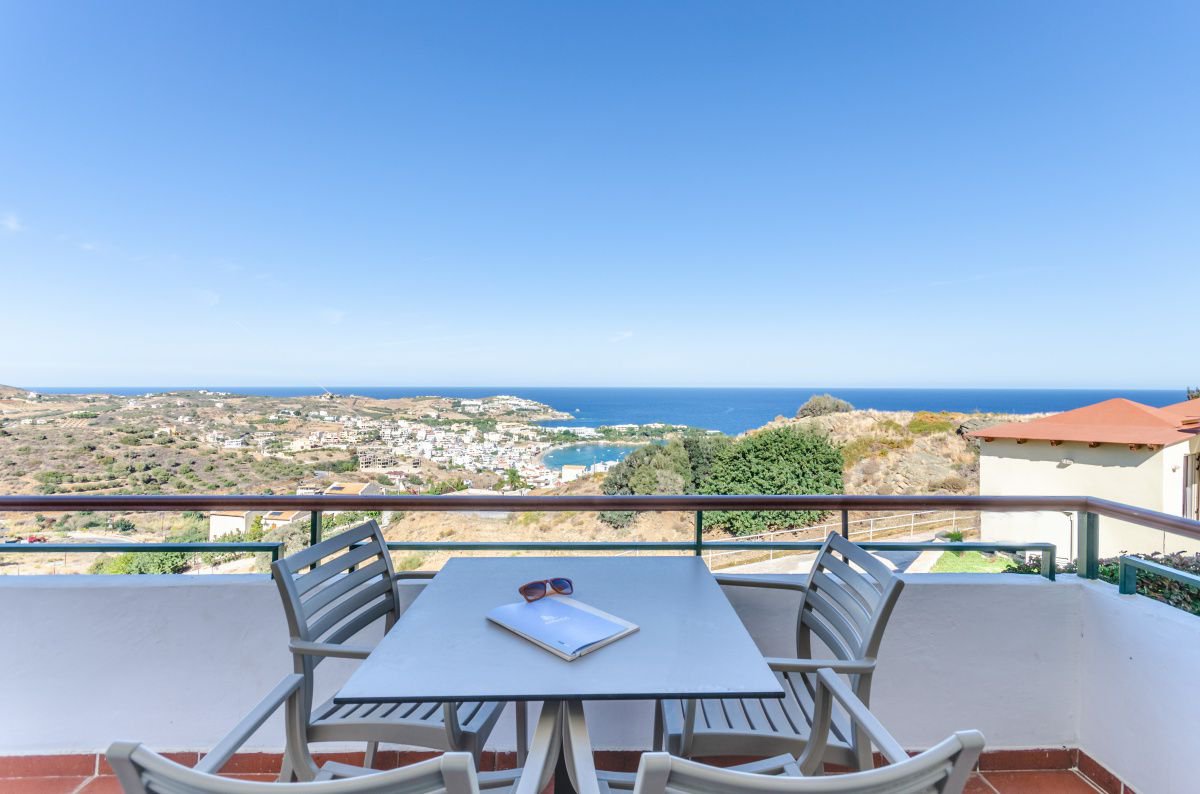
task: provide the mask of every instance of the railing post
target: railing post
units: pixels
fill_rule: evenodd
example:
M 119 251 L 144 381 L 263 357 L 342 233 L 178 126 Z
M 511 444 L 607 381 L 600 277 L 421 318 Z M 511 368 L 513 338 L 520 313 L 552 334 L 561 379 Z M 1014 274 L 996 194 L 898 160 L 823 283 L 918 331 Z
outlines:
M 843 538 L 849 540 L 849 525 L 848 510 L 844 509 L 841 512 L 841 533 Z
M 1136 594 L 1137 590 L 1137 570 L 1134 566 L 1127 564 L 1127 557 L 1123 556 L 1119 559 L 1119 594 Z
M 1055 581 L 1056 575 L 1056 548 L 1052 545 L 1042 551 L 1040 561 L 1040 575 L 1051 581 Z
M 1087 579 L 1097 579 L 1099 571 L 1099 516 L 1094 513 L 1081 511 L 1077 515 L 1077 575 Z
M 695 516 L 695 528 L 694 551 L 694 556 L 701 556 L 703 552 L 703 511 L 696 511 Z
M 317 510 L 310 513 L 310 547 L 316 545 L 321 541 L 322 533 L 322 511 Z M 314 569 L 318 566 L 315 562 L 312 567 Z

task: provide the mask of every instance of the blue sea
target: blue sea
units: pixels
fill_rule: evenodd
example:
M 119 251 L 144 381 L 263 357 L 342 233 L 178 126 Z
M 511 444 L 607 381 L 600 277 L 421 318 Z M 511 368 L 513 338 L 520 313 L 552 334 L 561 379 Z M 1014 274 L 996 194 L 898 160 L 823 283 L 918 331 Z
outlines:
M 610 462 L 619 461 L 638 448 L 638 445 L 626 444 L 608 444 L 578 443 L 555 448 L 547 452 L 543 457 L 542 462 L 547 468 L 556 469 L 569 465 L 591 466 L 599 462 Z
M 544 403 L 573 415 L 574 419 L 547 424 L 594 426 L 628 423 L 646 424 L 656 422 L 686 425 L 736 434 L 761 426 L 780 415 L 791 416 L 813 394 L 829 393 L 852 403 L 855 407 L 888 410 L 972 411 L 1026 413 L 1064 411 L 1114 397 L 1124 397 L 1156 407 L 1185 400 L 1185 390 L 1090 389 L 994 389 L 798 388 L 505 387 L 388 387 L 346 386 L 331 388 L 335 393 L 390 398 L 430 395 L 471 398 L 500 394 L 511 394 Z M 44 393 L 108 393 L 125 395 L 201 388 L 234 393 L 274 396 L 319 395 L 323 390 L 316 387 L 142 387 L 75 387 L 33 388 Z

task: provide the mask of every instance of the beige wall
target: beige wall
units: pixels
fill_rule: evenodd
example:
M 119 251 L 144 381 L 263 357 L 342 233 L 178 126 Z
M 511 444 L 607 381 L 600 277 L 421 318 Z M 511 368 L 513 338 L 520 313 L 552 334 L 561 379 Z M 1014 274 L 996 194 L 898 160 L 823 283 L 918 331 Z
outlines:
M 1096 447 L 1070 442 L 1052 447 L 1048 441 L 1029 441 L 1023 445 L 1005 438 L 981 444 L 980 473 L 980 493 L 986 495 L 1078 495 L 1095 496 L 1180 516 L 1182 503 L 1182 461 L 1190 443 L 1175 444 L 1154 452 L 1146 448 L 1131 451 L 1127 445 L 1105 444 Z M 1035 513 L 984 513 L 981 523 L 983 540 L 1024 542 L 1045 541 L 1057 543 L 1059 557 L 1072 557 L 1074 516 Z M 1200 551 L 1200 541 L 1187 541 L 1165 532 L 1102 517 L 1100 521 L 1100 556 L 1115 556 L 1121 552 Z
M 210 514 L 209 540 L 213 541 L 225 536 L 235 533 L 245 533 L 255 517 L 262 513 L 256 512 L 249 512 L 243 515 L 233 516 Z

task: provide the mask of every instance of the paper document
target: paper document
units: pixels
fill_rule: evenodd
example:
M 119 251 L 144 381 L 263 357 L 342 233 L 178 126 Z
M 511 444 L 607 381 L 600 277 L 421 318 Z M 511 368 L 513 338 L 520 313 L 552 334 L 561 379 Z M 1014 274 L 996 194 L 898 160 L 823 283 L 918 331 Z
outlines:
M 639 630 L 636 625 L 573 599 L 561 596 L 547 596 L 536 601 L 505 604 L 490 611 L 486 616 L 489 620 L 535 643 L 569 661 Z

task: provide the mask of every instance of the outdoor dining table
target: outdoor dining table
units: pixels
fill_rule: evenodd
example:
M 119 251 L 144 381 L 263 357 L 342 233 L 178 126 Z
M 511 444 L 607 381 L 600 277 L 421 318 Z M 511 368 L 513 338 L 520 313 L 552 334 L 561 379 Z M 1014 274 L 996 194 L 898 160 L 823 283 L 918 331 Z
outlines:
M 698 557 L 646 557 L 453 558 L 436 575 L 334 697 L 336 704 L 416 702 L 645 700 L 676 699 L 783 698 L 784 690 L 703 561 Z M 638 625 L 639 631 L 570 662 L 485 619 L 495 606 L 523 600 L 517 590 L 523 583 L 563 576 L 574 580 L 574 598 Z M 560 752 L 556 791 L 568 790 Z

